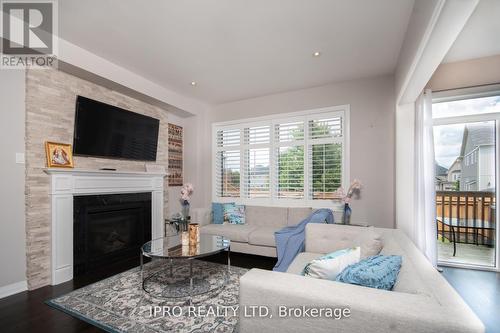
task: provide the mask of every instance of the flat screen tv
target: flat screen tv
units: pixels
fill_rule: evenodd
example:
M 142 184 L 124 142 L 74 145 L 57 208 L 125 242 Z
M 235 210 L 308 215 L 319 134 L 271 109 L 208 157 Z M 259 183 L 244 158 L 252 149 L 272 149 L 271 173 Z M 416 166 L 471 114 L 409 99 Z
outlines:
M 78 96 L 76 102 L 76 110 L 74 134 L 73 151 L 74 155 L 126 159 L 131 160 L 152 161 L 156 160 L 158 136 L 159 130 L 159 120 L 154 118 L 142 115 L 84 97 Z

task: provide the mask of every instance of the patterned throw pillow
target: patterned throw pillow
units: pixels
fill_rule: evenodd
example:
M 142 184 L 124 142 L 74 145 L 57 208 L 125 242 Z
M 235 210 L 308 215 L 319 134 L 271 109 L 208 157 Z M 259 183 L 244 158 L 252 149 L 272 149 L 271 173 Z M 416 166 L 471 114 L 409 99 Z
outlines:
M 335 280 L 338 274 L 348 266 L 359 262 L 360 258 L 360 247 L 355 247 L 353 248 L 343 249 L 331 253 L 311 261 L 304 269 L 303 275 L 309 277 L 322 279 Z
M 225 206 L 235 205 L 233 204 L 235 203 L 212 203 L 212 223 L 215 224 L 223 224 L 225 221 Z
M 236 205 L 233 201 L 232 203 L 224 203 L 222 204 L 223 214 L 223 223 L 229 223 L 229 217 L 231 213 Z
M 387 256 L 383 255 L 377 255 L 365 259 L 356 264 L 347 267 L 337 276 L 336 281 L 380 289 L 391 290 L 396 282 L 401 266 L 402 260 L 402 256 L 391 255 Z
M 238 205 L 234 204 L 231 206 L 227 206 L 225 216 L 227 216 L 227 219 L 230 224 L 245 224 L 245 206 L 243 205 Z
M 230 223 L 235 224 L 245 224 L 246 222 L 245 210 L 245 206 L 243 205 L 236 205 L 233 214 L 230 215 Z

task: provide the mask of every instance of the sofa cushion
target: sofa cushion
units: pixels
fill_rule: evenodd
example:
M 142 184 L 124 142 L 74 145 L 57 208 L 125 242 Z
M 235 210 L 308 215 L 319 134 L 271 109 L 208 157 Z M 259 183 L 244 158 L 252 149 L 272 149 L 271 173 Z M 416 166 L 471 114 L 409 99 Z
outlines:
M 287 224 L 287 207 L 275 207 L 253 206 L 246 206 L 246 224 L 254 226 L 277 227 L 285 227 Z
M 306 218 L 311 215 L 312 211 L 312 208 L 308 207 L 304 208 L 303 207 L 299 207 L 297 208 L 288 208 L 288 212 L 287 225 L 290 226 L 294 226 L 300 223 L 301 222 Z
M 235 209 L 236 204 L 233 202 L 229 203 L 224 203 L 222 204 L 223 210 L 223 223 L 227 223 L 231 222 L 229 220 L 230 216 Z
M 226 213 L 230 224 L 245 224 L 245 206 L 243 205 L 236 205 L 236 204 L 230 207 L 226 207 Z
M 336 251 L 320 257 L 320 258 L 313 260 L 308 264 L 306 266 L 304 270 L 304 275 L 308 277 L 331 280 L 335 280 L 338 274 L 344 270 L 348 266 L 358 263 L 360 259 L 360 247 L 355 247 Z
M 383 247 L 383 243 L 381 234 L 375 231 L 375 227 L 369 227 L 363 232 L 362 232 L 355 238 L 354 243 L 356 246 L 360 246 L 361 250 L 361 260 L 372 256 L 378 255 L 381 251 Z
M 393 291 L 405 293 L 423 295 L 434 298 L 431 291 L 422 279 L 419 271 L 412 259 L 398 244 L 392 237 L 384 241 L 384 246 L 380 254 L 387 255 L 402 255 L 402 264 L 396 283 L 393 288 Z
M 402 257 L 395 255 L 383 256 L 385 255 L 377 255 L 365 259 L 344 269 L 336 278 L 336 281 L 364 286 L 374 288 L 388 290 L 392 290 L 395 283 L 401 267 Z
M 313 260 L 318 258 L 322 256 L 324 254 L 307 252 L 303 252 L 298 254 L 288 268 L 286 272 L 292 274 L 296 274 L 301 275 L 306 265 L 312 261 Z
M 306 226 L 306 251 L 318 253 L 328 253 L 343 249 L 357 246 L 361 246 L 361 258 L 365 258 L 371 256 L 379 254 L 383 246 L 382 235 L 373 227 L 352 226 L 348 225 L 335 224 L 322 227 L 310 224 Z M 312 243 L 307 241 L 312 239 Z
M 356 246 L 356 238 L 361 235 L 361 233 L 366 232 L 368 228 L 364 227 L 341 225 L 324 225 L 324 228 L 316 227 L 316 224 L 308 224 L 306 227 L 306 252 L 327 253 Z
M 271 246 L 276 247 L 274 233 L 282 228 L 283 227 L 256 227 L 256 229 L 252 231 L 249 235 L 249 239 L 248 242 L 252 245 Z
M 232 241 L 241 242 L 248 242 L 249 234 L 256 228 L 248 225 L 224 224 L 209 224 L 201 227 L 200 232 L 203 234 L 218 235 L 223 236 L 228 238 Z
M 212 203 L 212 223 L 217 224 L 223 224 L 224 220 L 224 211 L 223 204 L 221 203 L 214 203 L 216 202 Z

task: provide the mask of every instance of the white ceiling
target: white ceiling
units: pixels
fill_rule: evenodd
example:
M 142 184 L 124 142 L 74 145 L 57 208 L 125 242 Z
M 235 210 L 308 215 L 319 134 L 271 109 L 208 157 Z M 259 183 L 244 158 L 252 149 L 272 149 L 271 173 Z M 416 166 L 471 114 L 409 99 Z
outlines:
M 453 62 L 490 56 L 500 54 L 500 0 L 480 0 L 479 4 L 445 58 L 443 62 Z
M 59 34 L 64 39 L 179 93 L 215 104 L 285 91 L 317 86 L 333 82 L 392 73 L 395 69 L 414 0 L 219 0 L 85 0 L 65 0 L 59 2 Z M 318 49 L 322 56 L 315 58 L 311 54 Z M 191 81 L 197 81 L 196 87 L 191 86 Z

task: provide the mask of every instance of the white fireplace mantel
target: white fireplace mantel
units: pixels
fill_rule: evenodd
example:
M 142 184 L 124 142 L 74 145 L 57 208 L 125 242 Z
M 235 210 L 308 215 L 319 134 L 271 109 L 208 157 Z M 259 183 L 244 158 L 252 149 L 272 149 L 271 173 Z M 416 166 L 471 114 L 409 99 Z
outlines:
M 129 193 L 152 192 L 152 239 L 162 237 L 164 231 L 163 214 L 164 178 L 166 173 L 91 170 L 77 169 L 48 168 L 43 171 L 51 176 L 51 185 L 50 189 L 52 214 L 52 259 L 51 263 L 52 285 L 59 284 L 73 279 L 73 195 L 87 195 Z

